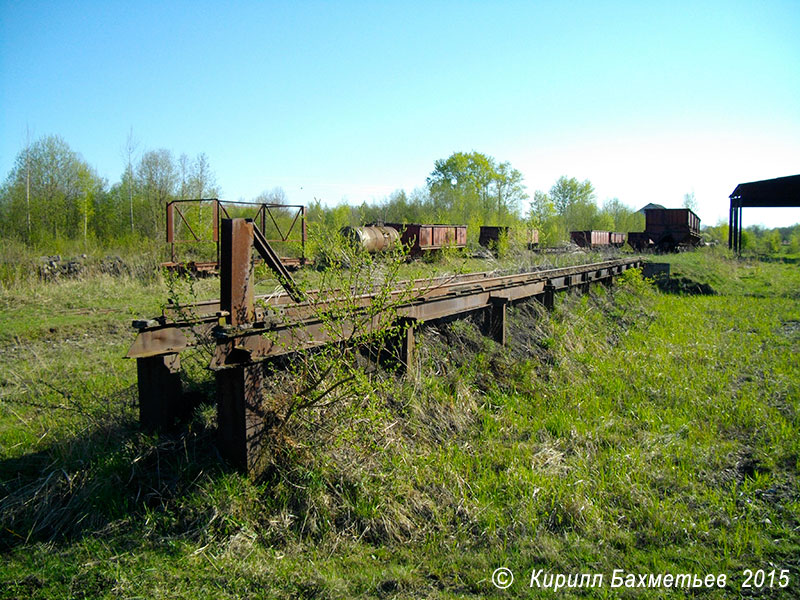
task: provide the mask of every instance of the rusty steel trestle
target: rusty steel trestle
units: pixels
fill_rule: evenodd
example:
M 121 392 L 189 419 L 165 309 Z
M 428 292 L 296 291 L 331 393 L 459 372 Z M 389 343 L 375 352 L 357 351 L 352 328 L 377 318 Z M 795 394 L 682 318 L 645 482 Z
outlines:
M 133 322 L 139 333 L 127 356 L 138 360 L 140 416 L 143 425 L 152 428 L 168 427 L 183 411 L 180 392 L 179 353 L 211 334 L 216 342 L 210 368 L 217 372 L 217 397 L 220 450 L 236 467 L 249 471 L 258 471 L 260 433 L 265 418 L 259 407 L 262 387 L 268 374 L 267 360 L 333 342 L 326 323 L 328 311 L 336 307 L 336 301 L 320 301 L 317 292 L 302 293 L 296 288 L 289 287 L 290 294 L 279 294 L 262 299 L 261 306 L 256 306 L 252 270 L 252 251 L 255 245 L 262 255 L 269 251 L 258 246 L 267 245 L 251 220 L 223 218 L 221 227 L 220 300 L 167 309 L 160 318 Z M 399 345 L 401 361 L 408 367 L 413 366 L 415 324 L 482 312 L 485 316 L 485 333 L 501 344 L 506 340 L 506 307 L 517 301 L 536 298 L 548 308 L 553 309 L 555 292 L 575 288 L 586 290 L 592 281 L 611 285 L 613 278 L 628 269 L 641 266 L 641 258 L 636 257 L 572 267 L 507 275 L 480 273 L 407 282 L 389 295 L 397 301 L 392 306 L 392 318 L 401 322 Z M 377 294 L 367 293 L 348 300 L 348 306 L 355 311 L 368 308 Z M 347 320 L 357 318 L 354 314 L 341 320 L 339 329 L 345 334 L 355 332 L 356 325 Z M 374 313 L 368 316 L 376 327 L 384 315 Z

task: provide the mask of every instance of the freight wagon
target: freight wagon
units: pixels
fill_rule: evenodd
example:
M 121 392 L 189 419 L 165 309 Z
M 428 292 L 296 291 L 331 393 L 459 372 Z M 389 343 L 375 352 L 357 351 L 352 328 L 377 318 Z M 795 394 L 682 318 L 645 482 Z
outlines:
M 411 256 L 418 256 L 427 252 L 439 250 L 446 247 L 465 248 L 467 240 L 467 225 L 451 225 L 433 224 L 435 225 L 387 223 L 383 225 L 374 224 L 358 227 L 347 227 L 342 229 L 342 234 L 361 246 L 368 252 L 377 252 L 387 250 L 399 243 L 408 248 Z
M 531 228 L 527 230 L 527 246 L 529 250 L 536 249 L 539 245 L 539 230 Z
M 610 244 L 610 232 L 604 231 L 593 230 L 591 231 L 573 231 L 570 233 L 572 242 L 583 248 L 589 248 L 608 247 Z
M 699 229 L 700 219 L 691 209 L 682 208 L 680 209 L 651 209 L 646 211 L 646 223 L 645 232 L 628 233 L 628 243 L 635 250 L 640 251 L 648 249 L 653 249 L 664 252 L 669 252 L 694 247 L 700 244 L 701 238 Z
M 488 248 L 496 247 L 502 236 L 508 237 L 510 228 L 507 226 L 481 226 L 479 232 L 479 245 Z
M 479 244 L 484 247 L 489 248 L 497 245 L 501 235 L 509 236 L 510 227 L 506 226 L 481 226 L 479 234 Z M 526 238 L 525 242 L 528 249 L 535 249 L 539 243 L 539 233 L 537 229 L 530 228 L 526 230 Z
M 385 226 L 393 228 L 399 232 L 401 243 L 408 248 L 411 256 L 417 256 L 426 252 L 438 250 L 448 247 L 461 248 L 466 247 L 467 239 L 467 225 L 452 225 L 436 224 L 432 225 L 387 223 Z
M 400 236 L 397 230 L 391 227 L 372 225 L 373 226 L 351 227 L 344 227 L 341 231 L 341 235 L 356 245 L 361 247 L 368 252 L 379 252 L 388 250 L 396 246 L 400 241 Z

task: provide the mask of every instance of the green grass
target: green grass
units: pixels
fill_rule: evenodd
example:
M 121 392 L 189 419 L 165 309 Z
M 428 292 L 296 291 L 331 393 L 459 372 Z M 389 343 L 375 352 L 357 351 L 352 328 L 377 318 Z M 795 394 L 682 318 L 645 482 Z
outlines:
M 701 252 L 691 252 L 660 256 L 654 259 L 661 262 L 670 262 L 673 275 L 684 276 L 709 284 L 719 293 L 731 296 L 744 296 L 800 298 L 800 269 L 797 264 L 790 264 L 765 262 L 753 257 L 735 260 L 727 250 L 717 249 L 708 249 Z
M 696 591 L 609 589 L 613 568 L 635 573 L 727 573 L 728 588 L 700 592 L 707 598 L 739 597 L 743 569 L 789 569 L 790 588 L 765 590 L 761 597 L 796 597 L 800 588 L 800 417 L 800 310 L 797 266 L 735 261 L 710 251 L 669 257 L 674 273 L 713 285 L 716 296 L 663 295 L 630 274 L 610 293 L 599 287 L 586 296 L 561 296 L 552 315 L 531 303 L 511 311 L 508 347 L 496 347 L 468 320 L 423 330 L 415 378 L 382 373 L 375 383 L 379 392 L 289 422 L 271 449 L 272 471 L 256 482 L 226 469 L 214 451 L 214 409 L 201 406 L 192 422 L 173 436 L 146 435 L 137 430 L 134 400 L 135 364 L 119 359 L 131 339 L 127 314 L 152 312 L 162 300 L 163 284 L 127 278 L 44 285 L 26 300 L 29 290 L 5 291 L 1 302 L 14 314 L 0 328 L 3 368 L 0 434 L 1 598 L 244 598 L 680 597 Z M 527 586 L 533 568 L 550 573 L 604 573 L 606 584 L 601 590 L 535 590 Z M 78 313 L 74 322 L 41 306 L 50 302 L 72 302 L 71 308 L 106 307 L 110 312 Z M 501 593 L 489 579 L 500 565 L 514 570 L 515 585 Z M 75 339 L 75 331 L 93 332 L 88 340 Z

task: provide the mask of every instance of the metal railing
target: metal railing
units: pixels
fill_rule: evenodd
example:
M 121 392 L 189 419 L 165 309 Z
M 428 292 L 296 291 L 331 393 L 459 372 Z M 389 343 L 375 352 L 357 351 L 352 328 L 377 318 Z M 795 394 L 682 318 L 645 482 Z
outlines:
M 187 199 L 170 201 L 166 206 L 166 241 L 170 246 L 170 260 L 174 265 L 181 262 L 176 252 L 176 244 L 215 244 L 215 260 L 202 263 L 208 268 L 217 269 L 220 261 L 220 220 L 243 217 L 252 219 L 269 243 L 277 245 L 277 250 L 282 253 L 281 262 L 295 266 L 306 264 L 306 244 L 307 238 L 306 215 L 306 206 L 300 205 L 235 201 L 224 201 L 214 198 L 208 199 Z

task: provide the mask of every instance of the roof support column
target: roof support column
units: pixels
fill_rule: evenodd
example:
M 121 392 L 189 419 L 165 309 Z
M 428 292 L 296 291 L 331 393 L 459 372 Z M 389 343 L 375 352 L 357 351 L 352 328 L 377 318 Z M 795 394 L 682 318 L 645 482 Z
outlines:
M 737 243 L 736 245 L 738 254 L 741 255 L 742 247 L 742 208 L 740 205 L 737 209 L 738 214 L 737 217 Z
M 733 250 L 733 239 L 734 217 L 734 211 L 733 200 L 731 200 L 729 210 L 729 222 L 728 241 L 728 245 L 729 249 Z

